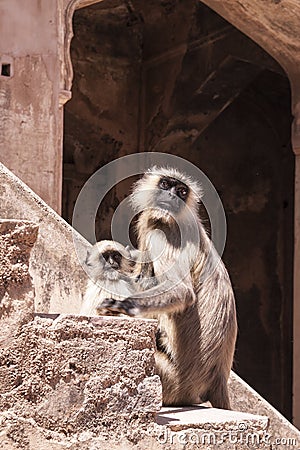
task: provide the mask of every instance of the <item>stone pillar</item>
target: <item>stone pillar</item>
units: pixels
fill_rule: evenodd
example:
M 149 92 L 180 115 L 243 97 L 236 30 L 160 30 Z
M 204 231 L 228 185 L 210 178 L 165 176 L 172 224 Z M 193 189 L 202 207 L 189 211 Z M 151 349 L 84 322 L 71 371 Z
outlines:
M 295 155 L 295 186 L 294 231 L 294 308 L 293 315 L 294 319 L 293 338 L 294 347 L 293 352 L 294 356 L 293 363 L 293 423 L 300 429 L 300 101 L 294 109 L 295 119 L 294 119 L 292 136 L 293 148 Z
M 294 363 L 294 370 L 293 375 L 294 385 L 293 400 L 294 408 L 293 412 L 294 422 L 297 427 L 300 428 L 300 146 L 296 155 L 295 166 L 295 236 L 294 259 Z
M 0 348 L 6 348 L 13 339 L 22 325 L 33 319 L 34 310 L 34 290 L 31 277 L 29 273 L 29 259 L 31 250 L 36 240 L 38 231 L 38 226 L 31 222 L 15 220 L 1 220 L 0 221 L 0 326 Z

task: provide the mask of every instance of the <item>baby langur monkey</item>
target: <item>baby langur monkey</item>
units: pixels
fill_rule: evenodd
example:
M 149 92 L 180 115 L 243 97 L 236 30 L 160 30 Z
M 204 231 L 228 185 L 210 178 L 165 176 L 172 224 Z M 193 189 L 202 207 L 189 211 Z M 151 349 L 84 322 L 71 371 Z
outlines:
M 139 215 L 137 226 L 138 249 L 146 256 L 142 262 L 136 265 L 136 271 L 142 292 L 138 292 L 121 301 L 114 298 L 105 299 L 101 306 L 109 311 L 124 313 L 131 316 L 150 316 L 158 318 L 157 347 L 155 357 L 157 370 L 162 382 L 164 405 L 189 405 L 201 402 L 210 401 L 213 406 L 219 408 L 230 409 L 230 405 L 227 383 L 232 365 L 237 331 L 235 302 L 231 284 L 226 268 L 216 251 L 203 226 L 197 209 L 202 195 L 201 189 L 197 182 L 175 169 L 153 167 L 135 185 L 132 196 L 132 204 Z
M 88 282 L 81 307 L 80 314 L 88 316 L 97 315 L 114 315 L 113 312 L 109 312 L 101 309 L 101 303 L 104 298 L 118 298 L 120 301 L 125 298 L 134 294 L 135 290 L 135 285 L 134 280 L 131 276 L 134 264 L 130 251 L 121 244 L 115 241 L 105 240 L 96 243 L 88 253 L 86 261 L 90 278 Z

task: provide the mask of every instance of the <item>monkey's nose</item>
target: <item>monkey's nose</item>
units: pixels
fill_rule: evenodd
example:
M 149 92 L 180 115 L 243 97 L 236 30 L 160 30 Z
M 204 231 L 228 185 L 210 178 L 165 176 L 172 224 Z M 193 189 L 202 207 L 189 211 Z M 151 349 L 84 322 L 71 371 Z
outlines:
M 176 197 L 176 191 L 175 187 L 172 187 L 168 192 L 170 197 L 172 198 Z

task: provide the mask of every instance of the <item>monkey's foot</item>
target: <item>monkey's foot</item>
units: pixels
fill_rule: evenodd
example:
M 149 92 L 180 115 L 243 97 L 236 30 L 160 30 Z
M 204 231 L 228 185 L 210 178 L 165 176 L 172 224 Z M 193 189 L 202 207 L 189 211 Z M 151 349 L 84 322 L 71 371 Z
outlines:
M 101 303 L 97 309 L 98 314 L 103 314 L 99 312 L 102 311 L 104 315 L 114 315 L 125 314 L 129 316 L 135 316 L 138 312 L 137 308 L 134 305 L 132 299 L 116 300 L 112 298 L 105 298 Z

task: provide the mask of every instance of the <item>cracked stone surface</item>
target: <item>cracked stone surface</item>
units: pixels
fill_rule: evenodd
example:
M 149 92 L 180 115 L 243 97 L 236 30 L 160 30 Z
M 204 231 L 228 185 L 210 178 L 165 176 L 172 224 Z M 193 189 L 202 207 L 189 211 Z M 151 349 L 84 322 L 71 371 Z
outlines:
M 8 345 L 13 338 L 18 329 L 25 323 L 33 318 L 34 306 L 34 289 L 29 271 L 29 259 L 32 248 L 37 238 L 38 230 L 38 226 L 32 222 L 2 219 L 0 222 L 0 324 L 0 346 Z
M 25 418 L 33 418 L 38 425 L 47 429 L 68 434 L 88 429 L 93 432 L 106 431 L 114 431 L 116 418 L 119 426 L 138 417 L 145 423 L 161 407 L 161 386 L 159 378 L 154 371 L 153 346 L 154 332 L 156 325 L 155 321 L 147 321 L 146 324 L 138 320 L 103 320 L 95 325 L 91 321 L 78 317 L 60 317 L 56 320 L 37 318 L 25 325 L 9 347 L 1 348 L 0 391 L 2 395 L 0 401 L 0 410 L 10 410 Z

